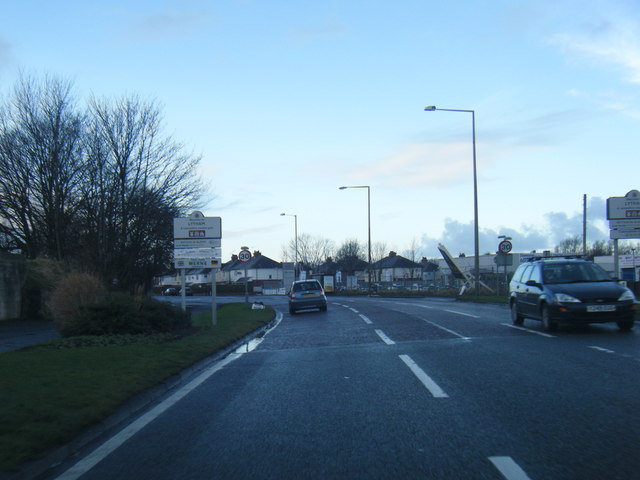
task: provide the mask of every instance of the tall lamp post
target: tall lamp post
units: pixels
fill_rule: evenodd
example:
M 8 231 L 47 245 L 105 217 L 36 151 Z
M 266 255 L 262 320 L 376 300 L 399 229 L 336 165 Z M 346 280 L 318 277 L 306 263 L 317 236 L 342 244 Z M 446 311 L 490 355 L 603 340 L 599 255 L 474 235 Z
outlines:
M 368 219 L 368 292 L 371 296 L 372 275 L 371 242 L 371 225 L 370 202 L 370 186 L 342 186 L 338 188 L 341 190 L 352 188 L 367 188 L 367 197 Z
M 480 276 L 479 241 L 478 208 L 477 176 L 476 161 L 475 119 L 475 110 L 450 109 L 438 108 L 435 106 L 426 106 L 423 111 L 433 111 L 438 110 L 442 111 L 471 113 L 472 117 L 472 132 L 473 154 L 473 178 L 474 200 L 474 246 L 475 262 L 474 266 L 475 288 L 476 296 L 479 296 L 480 284 Z
M 297 219 L 297 215 L 293 214 L 281 213 L 281 216 L 290 216 L 294 217 L 295 247 L 295 253 L 294 276 L 294 280 L 297 280 L 297 276 L 298 254 L 298 234 Z

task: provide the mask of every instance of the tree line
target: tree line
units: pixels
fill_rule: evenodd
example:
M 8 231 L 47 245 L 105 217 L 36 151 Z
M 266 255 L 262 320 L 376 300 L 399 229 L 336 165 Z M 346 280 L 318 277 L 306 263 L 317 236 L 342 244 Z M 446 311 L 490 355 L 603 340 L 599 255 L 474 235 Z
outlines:
M 173 219 L 196 207 L 204 193 L 204 187 L 196 172 L 201 158 L 186 150 L 184 145 L 164 133 L 160 106 L 154 100 L 146 101 L 135 95 L 114 99 L 92 97 L 81 107 L 69 81 L 50 77 L 39 79 L 23 75 L 0 105 L 0 250 L 20 251 L 29 258 L 43 256 L 62 261 L 99 276 L 110 283 L 126 290 L 148 285 L 152 277 L 170 270 L 173 235 Z

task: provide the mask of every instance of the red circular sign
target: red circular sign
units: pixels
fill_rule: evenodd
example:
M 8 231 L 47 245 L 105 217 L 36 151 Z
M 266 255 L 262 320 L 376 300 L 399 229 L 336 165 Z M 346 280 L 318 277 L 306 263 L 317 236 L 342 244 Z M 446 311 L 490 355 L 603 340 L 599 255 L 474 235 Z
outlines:
M 245 263 L 249 261 L 251 259 L 252 255 L 250 251 L 248 250 L 242 250 L 238 255 L 238 260 L 243 263 Z
M 504 240 L 499 243 L 499 252 L 502 253 L 509 253 L 512 249 L 512 244 L 509 240 Z

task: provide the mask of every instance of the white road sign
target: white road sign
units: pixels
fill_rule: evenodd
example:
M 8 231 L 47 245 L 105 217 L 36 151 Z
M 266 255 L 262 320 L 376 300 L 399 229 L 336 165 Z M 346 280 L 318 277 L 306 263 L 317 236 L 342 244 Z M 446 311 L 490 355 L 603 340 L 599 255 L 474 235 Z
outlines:
M 610 229 L 621 229 L 640 228 L 640 219 L 619 219 L 617 220 L 610 220 L 609 225 Z
M 174 218 L 174 239 L 196 239 L 196 240 L 208 238 L 221 238 L 221 217 L 190 218 Z
M 607 219 L 611 220 L 616 219 L 628 219 L 626 220 L 640 219 L 640 192 L 637 190 L 632 190 L 623 197 L 611 197 L 607 199 Z
M 614 229 L 610 230 L 610 239 L 640 239 L 640 229 Z
M 178 249 L 203 248 L 217 248 L 221 247 L 221 238 L 193 238 L 189 239 L 174 239 L 174 248 Z
M 199 259 L 221 258 L 222 254 L 221 248 L 175 248 L 174 251 L 174 258 L 176 259 L 180 258 Z
M 174 262 L 175 268 L 218 268 L 221 264 L 220 259 L 175 259 Z

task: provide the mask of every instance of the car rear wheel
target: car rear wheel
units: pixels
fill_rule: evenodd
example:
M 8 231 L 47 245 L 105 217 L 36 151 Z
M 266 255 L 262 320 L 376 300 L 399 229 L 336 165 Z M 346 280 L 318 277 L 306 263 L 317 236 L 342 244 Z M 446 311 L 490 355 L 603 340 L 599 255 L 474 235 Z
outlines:
M 634 326 L 634 319 L 629 319 L 631 320 L 621 320 L 616 322 L 618 326 L 618 328 L 622 331 L 627 331 L 631 330 Z
M 511 315 L 512 323 L 515 325 L 522 325 L 524 322 L 524 318 L 518 311 L 517 307 L 517 303 L 515 300 L 511 302 Z
M 543 330 L 547 332 L 551 332 L 556 330 L 559 324 L 551 318 L 549 308 L 546 306 L 542 306 L 541 314 Z
M 296 311 L 294 311 L 296 310 L 290 307 L 289 309 L 289 313 L 292 315 L 294 315 Z

